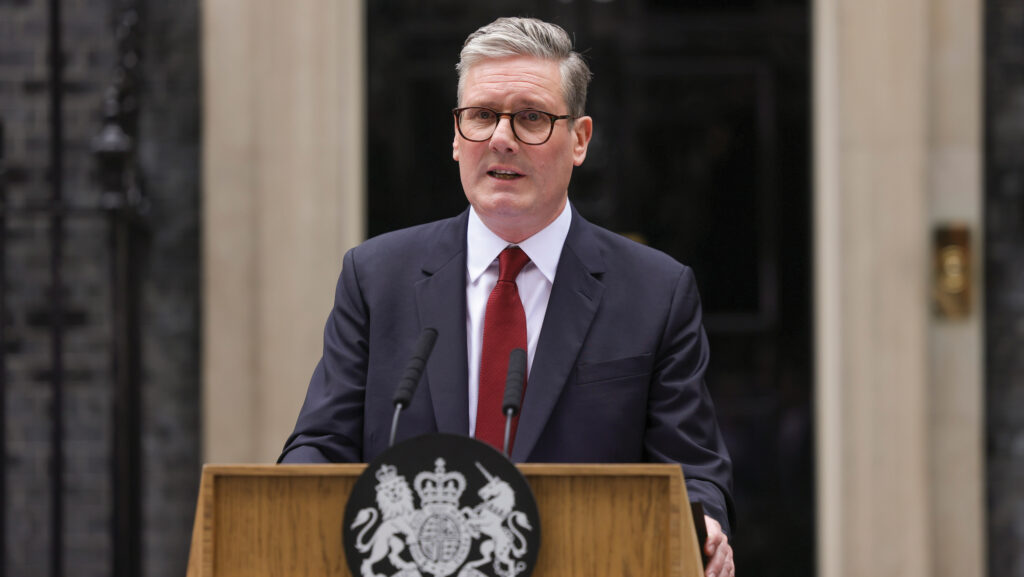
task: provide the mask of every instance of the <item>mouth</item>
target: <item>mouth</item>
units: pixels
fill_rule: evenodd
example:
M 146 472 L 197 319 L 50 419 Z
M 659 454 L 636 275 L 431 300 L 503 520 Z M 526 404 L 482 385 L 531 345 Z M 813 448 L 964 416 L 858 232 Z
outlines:
M 513 170 L 503 169 L 494 169 L 487 171 L 487 174 L 493 178 L 501 180 L 514 180 L 525 176 Z

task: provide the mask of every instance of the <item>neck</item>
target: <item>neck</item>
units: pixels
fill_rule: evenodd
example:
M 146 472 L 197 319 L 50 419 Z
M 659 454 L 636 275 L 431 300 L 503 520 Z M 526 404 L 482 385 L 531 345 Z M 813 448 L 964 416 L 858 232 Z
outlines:
M 543 230 L 558 218 L 565 208 L 567 200 L 564 200 L 559 210 L 546 220 L 539 223 L 525 220 L 520 221 L 501 218 L 493 219 L 477 211 L 479 219 L 490 231 L 509 244 L 519 244 Z

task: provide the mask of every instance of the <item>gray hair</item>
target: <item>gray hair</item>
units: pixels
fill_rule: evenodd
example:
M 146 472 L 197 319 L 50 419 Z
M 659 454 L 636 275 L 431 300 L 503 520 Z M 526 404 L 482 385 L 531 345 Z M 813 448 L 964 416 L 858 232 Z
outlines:
M 575 117 L 584 116 L 587 89 L 592 74 L 582 56 L 573 50 L 572 41 L 566 31 L 557 25 L 531 18 L 500 18 L 478 29 L 467 37 L 460 54 L 460 60 L 456 67 L 459 75 L 457 99 L 461 105 L 467 71 L 475 64 L 487 59 L 527 55 L 558 62 L 560 68 L 562 92 L 571 116 Z

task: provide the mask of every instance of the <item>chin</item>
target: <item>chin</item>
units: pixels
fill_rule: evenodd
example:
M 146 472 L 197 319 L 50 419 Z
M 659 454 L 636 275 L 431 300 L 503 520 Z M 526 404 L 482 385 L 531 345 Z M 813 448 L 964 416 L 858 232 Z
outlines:
M 526 198 L 522 192 L 503 190 L 493 190 L 476 196 L 478 202 L 474 203 L 478 208 L 494 213 L 500 212 L 502 213 L 510 211 L 515 212 L 523 211 L 529 204 Z

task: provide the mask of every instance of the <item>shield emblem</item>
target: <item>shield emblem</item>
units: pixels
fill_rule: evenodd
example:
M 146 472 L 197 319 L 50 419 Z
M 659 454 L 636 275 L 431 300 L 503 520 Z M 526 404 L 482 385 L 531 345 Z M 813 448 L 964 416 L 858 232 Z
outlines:
M 414 560 L 421 569 L 436 576 L 450 575 L 464 563 L 470 552 L 471 539 L 465 519 L 454 506 L 447 505 L 429 505 L 418 514 L 413 523 L 415 534 L 415 541 L 410 544 L 410 551 Z

